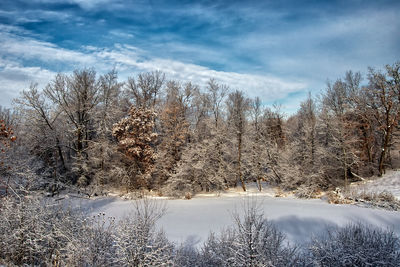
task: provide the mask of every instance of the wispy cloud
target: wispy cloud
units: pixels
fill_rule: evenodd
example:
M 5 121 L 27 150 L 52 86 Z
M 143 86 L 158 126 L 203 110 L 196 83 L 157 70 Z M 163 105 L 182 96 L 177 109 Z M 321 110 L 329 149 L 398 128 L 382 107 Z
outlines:
M 261 96 L 266 103 L 279 101 L 293 108 L 303 98 L 307 91 L 317 92 L 324 87 L 326 79 L 335 79 L 343 75 L 346 70 L 363 71 L 369 66 L 379 67 L 400 59 L 400 21 L 398 17 L 400 2 L 394 0 L 372 1 L 276 1 L 205 1 L 191 2 L 155 0 L 151 1 L 93 0 L 4 0 L 0 8 L 0 58 L 13 63 L 17 72 L 25 68 L 34 68 L 51 73 L 95 66 L 100 74 L 116 66 L 122 79 L 140 72 L 158 69 L 164 71 L 170 79 L 191 80 L 202 86 L 211 76 L 235 89 L 245 90 L 249 96 Z
M 264 62 L 268 71 L 290 77 L 301 78 L 320 82 L 328 78 L 333 79 L 341 75 L 347 70 L 352 69 L 357 71 L 365 70 L 368 65 L 380 66 L 391 63 L 400 57 L 400 50 L 395 48 L 400 46 L 400 20 L 398 20 L 398 9 L 367 9 L 355 10 L 351 13 L 325 17 L 321 17 L 315 22 L 305 24 L 300 27 L 292 27 L 284 31 L 263 34 L 262 31 L 256 31 L 240 37 L 234 37 L 238 44 L 237 50 L 256 53 L 260 60 Z
M 6 18 L 18 24 L 30 23 L 34 23 L 44 21 L 65 21 L 71 18 L 70 14 L 63 12 L 47 10 L 42 10 L 10 10 L 6 11 L 4 10 L 0 10 L 0 17 Z
M 96 63 L 93 57 L 79 52 L 61 48 L 54 44 L 38 40 L 28 37 L 22 37 L 10 32 L 0 31 L 0 50 L 1 56 L 8 58 L 12 58 L 20 60 L 39 60 L 43 62 L 61 62 L 69 64 L 73 63 L 80 64 L 84 66 L 93 65 Z
M 229 85 L 231 88 L 243 90 L 253 97 L 258 96 L 271 100 L 277 100 L 286 96 L 291 92 L 299 91 L 307 87 L 304 83 L 293 81 L 285 81 L 277 77 L 233 72 L 219 71 L 213 70 L 206 67 L 168 59 L 156 58 L 144 59 L 131 48 L 122 46 L 118 46 L 118 48 L 113 50 L 103 50 L 95 53 L 96 57 L 102 58 L 107 61 L 116 63 L 125 70 L 132 68 L 141 71 L 146 71 L 161 70 L 167 74 L 172 79 L 177 79 L 183 81 L 191 81 L 204 86 L 210 78 L 215 78 L 220 82 Z
M 124 32 L 120 30 L 116 29 L 109 31 L 109 34 L 115 36 L 113 37 L 122 38 L 129 39 L 134 38 L 134 35 L 130 33 Z
M 142 72 L 158 70 L 165 72 L 168 78 L 183 81 L 191 81 L 202 86 L 211 78 L 215 78 L 220 82 L 228 85 L 232 88 L 246 91 L 250 97 L 259 96 L 272 101 L 283 98 L 290 93 L 304 89 L 306 85 L 295 81 L 286 81 L 277 77 L 213 70 L 207 67 L 175 60 L 151 57 L 149 52 L 129 45 L 116 45 L 112 48 L 83 47 L 81 52 L 68 50 L 47 42 L 40 41 L 27 37 L 23 38 L 12 34 L 2 32 L 0 36 L 4 42 L 0 42 L 0 51 L 2 58 L 8 58 L 9 63 L 0 65 L 0 77 L 9 77 L 6 83 L 8 95 L 21 89 L 32 81 L 38 81 L 43 85 L 44 81 L 49 82 L 53 77 L 53 71 L 35 67 L 21 67 L 21 61 L 28 59 L 35 59 L 45 62 L 52 61 L 54 65 L 65 63 L 69 64 L 69 71 L 76 67 L 88 67 L 95 66 L 99 72 L 106 72 L 115 65 L 122 78 Z M 6 88 L 0 84 L 0 90 L 4 92 Z M 10 76 L 11 71 L 15 74 Z
M 19 96 L 19 92 L 25 89 L 28 89 L 31 83 L 37 83 L 40 87 L 44 87 L 51 79 L 53 79 L 56 73 L 49 70 L 38 67 L 25 67 L 20 65 L 15 62 L 11 62 L 0 58 L 0 78 L 1 82 L 0 87 L 0 105 L 3 106 L 9 107 L 13 99 Z

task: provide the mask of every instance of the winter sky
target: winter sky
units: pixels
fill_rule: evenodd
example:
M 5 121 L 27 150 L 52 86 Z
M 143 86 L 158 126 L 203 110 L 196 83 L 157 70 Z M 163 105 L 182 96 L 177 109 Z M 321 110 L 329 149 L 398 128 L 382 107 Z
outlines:
M 18 96 L 20 91 L 29 87 L 30 82 L 38 82 L 41 89 L 59 72 L 68 72 L 86 67 L 94 67 L 100 75 L 115 67 L 121 80 L 142 72 L 162 70 L 169 79 L 189 80 L 201 86 L 210 78 L 245 92 L 250 97 L 260 96 L 265 104 L 282 103 L 284 112 L 293 113 L 310 90 L 315 95 L 325 88 L 327 79 L 334 80 L 344 75 L 346 70 L 360 71 L 365 75 L 368 66 L 379 68 L 400 60 L 400 1 L 358 1 L 354 0 L 334 1 L 217 1 L 101 0 L 0 0 L 0 105 L 10 107 L 12 99 Z

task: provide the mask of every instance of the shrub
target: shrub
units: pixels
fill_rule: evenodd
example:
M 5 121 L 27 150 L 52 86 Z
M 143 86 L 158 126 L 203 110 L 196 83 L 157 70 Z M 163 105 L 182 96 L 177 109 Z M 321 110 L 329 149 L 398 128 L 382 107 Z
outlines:
M 243 207 L 245 216 L 241 217 L 236 212 L 233 216 L 234 220 L 234 226 L 225 231 L 217 238 L 212 234 L 202 249 L 202 258 L 212 265 L 221 266 L 290 266 L 299 263 L 297 248 L 291 247 L 285 243 L 285 238 L 284 234 L 277 230 L 271 223 L 267 221 L 259 211 L 256 203 L 245 203 Z
M 310 259 L 313 265 L 322 266 L 400 266 L 400 247 L 399 238 L 395 236 L 393 232 L 359 224 L 352 224 L 341 228 L 328 229 L 326 235 L 313 240 L 309 248 L 310 255 Z
M 135 213 L 115 225 L 113 218 L 108 218 L 102 213 L 88 218 L 79 212 L 73 212 L 64 206 L 46 202 L 42 199 L 23 197 L 15 199 L 9 197 L 2 199 L 0 209 L 0 263 L 7 265 L 21 265 L 44 266 L 48 265 L 85 266 L 149 266 L 172 265 L 174 256 L 174 246 L 167 239 L 163 233 L 155 230 L 155 223 L 164 211 L 163 207 L 151 201 L 141 200 L 135 203 Z
M 22 197 L 15 199 L 10 197 L 3 199 L 0 211 L 0 249 L 0 258 L 4 259 L 6 263 L 12 263 L 18 265 L 31 265 L 48 264 L 60 261 L 69 242 L 75 243 L 76 239 L 72 238 L 72 234 L 77 230 L 77 227 L 82 227 L 81 223 L 82 219 L 78 214 L 64 209 L 58 205 L 49 205 L 34 198 Z
M 296 197 L 301 198 L 309 199 L 312 198 L 317 198 L 321 192 L 321 191 L 317 186 L 313 185 L 308 186 L 304 185 L 302 185 L 296 190 L 295 195 Z
M 117 232 L 115 238 L 117 250 L 118 262 L 118 266 L 151 266 L 172 265 L 174 248 L 173 244 L 169 242 L 165 235 L 162 231 L 157 231 L 155 227 L 156 222 L 165 212 L 165 206 L 158 202 L 147 199 L 142 199 L 135 202 L 134 209 L 134 213 L 130 216 L 125 218 L 118 223 Z

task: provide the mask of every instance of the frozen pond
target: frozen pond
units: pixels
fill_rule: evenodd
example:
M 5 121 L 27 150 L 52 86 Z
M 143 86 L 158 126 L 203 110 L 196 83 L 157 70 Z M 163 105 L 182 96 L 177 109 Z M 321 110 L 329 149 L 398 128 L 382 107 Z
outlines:
M 293 198 L 277 198 L 266 195 L 252 196 L 239 195 L 235 197 L 230 196 L 210 197 L 196 197 L 190 200 L 167 200 L 155 199 L 155 201 L 166 202 L 167 212 L 158 222 L 158 227 L 163 229 L 170 240 L 177 243 L 190 242 L 199 245 L 206 239 L 210 231 L 218 233 L 222 229 L 232 224 L 232 212 L 236 211 L 241 212 L 244 201 L 251 201 L 255 199 L 263 211 L 266 218 L 274 223 L 282 231 L 287 235 L 288 240 L 300 243 L 308 241 L 313 235 L 317 235 L 329 225 L 344 225 L 351 222 L 359 222 L 392 229 L 400 235 L 400 212 L 358 207 L 353 205 L 332 205 L 318 199 L 310 200 L 305 200 Z M 107 197 L 90 200 L 74 200 L 74 204 L 79 204 L 85 210 L 93 214 L 103 212 L 108 216 L 121 218 L 129 214 L 132 210 L 134 201 L 124 200 L 118 198 Z

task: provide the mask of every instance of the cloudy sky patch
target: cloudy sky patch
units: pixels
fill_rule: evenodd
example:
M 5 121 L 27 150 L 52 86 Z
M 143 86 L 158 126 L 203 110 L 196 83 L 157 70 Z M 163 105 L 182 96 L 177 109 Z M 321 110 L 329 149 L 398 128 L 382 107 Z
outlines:
M 243 90 L 250 97 L 260 96 L 265 104 L 282 103 L 284 110 L 290 113 L 294 112 L 309 91 L 316 95 L 324 88 L 326 79 L 335 80 L 349 70 L 365 72 L 368 66 L 381 68 L 386 64 L 391 64 L 400 59 L 400 1 L 392 1 L 260 1 L 176 1 L 142 0 L 136 1 L 102 0 L 3 0 L 0 5 L 0 105 L 11 106 L 11 100 L 32 82 L 38 82 L 41 88 L 58 72 L 70 72 L 76 68 L 95 67 L 98 73 L 105 73 L 115 67 L 119 73 L 121 80 L 144 71 L 160 70 L 165 72 L 169 79 L 190 80 L 202 87 L 210 77 L 235 89 Z

